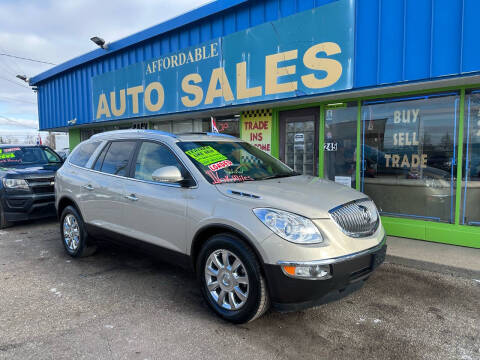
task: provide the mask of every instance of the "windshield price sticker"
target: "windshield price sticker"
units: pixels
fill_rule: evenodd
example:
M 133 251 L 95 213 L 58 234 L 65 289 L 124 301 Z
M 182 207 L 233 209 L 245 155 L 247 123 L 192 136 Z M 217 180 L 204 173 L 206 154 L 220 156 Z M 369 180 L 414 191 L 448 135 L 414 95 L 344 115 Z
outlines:
M 22 150 L 18 147 L 13 147 L 15 148 L 8 148 L 0 149 L 0 154 L 1 154 L 3 150 L 3 153 L 14 152 L 14 151 L 18 151 Z
M 229 160 L 226 160 L 212 164 L 208 166 L 210 170 L 214 171 L 218 171 L 219 170 L 233 165 L 233 163 Z
M 186 151 L 185 153 L 198 162 L 203 165 L 206 166 L 216 163 L 222 162 L 222 161 L 227 159 L 227 157 L 223 155 L 219 152 L 210 146 L 202 147 Z
M 220 178 L 218 174 L 218 173 L 209 170 L 205 172 L 207 173 L 206 174 L 212 178 L 212 184 L 216 185 L 219 184 L 225 183 L 236 182 L 253 181 L 254 179 L 253 178 L 249 176 L 239 175 L 232 175 L 230 176 L 228 175 L 224 177 Z
M 15 154 L 11 152 L 12 153 L 0 153 L 0 159 L 8 159 L 15 158 Z

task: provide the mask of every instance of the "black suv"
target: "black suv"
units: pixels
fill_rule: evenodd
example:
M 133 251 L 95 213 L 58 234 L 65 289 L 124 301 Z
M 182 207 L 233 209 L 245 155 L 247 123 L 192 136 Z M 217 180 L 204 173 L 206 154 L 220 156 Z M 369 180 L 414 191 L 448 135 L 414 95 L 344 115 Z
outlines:
M 54 177 L 56 172 L 61 166 L 63 162 L 60 156 L 47 146 L 17 145 L 0 145 L 0 229 L 10 226 L 12 222 L 46 217 L 55 215 Z

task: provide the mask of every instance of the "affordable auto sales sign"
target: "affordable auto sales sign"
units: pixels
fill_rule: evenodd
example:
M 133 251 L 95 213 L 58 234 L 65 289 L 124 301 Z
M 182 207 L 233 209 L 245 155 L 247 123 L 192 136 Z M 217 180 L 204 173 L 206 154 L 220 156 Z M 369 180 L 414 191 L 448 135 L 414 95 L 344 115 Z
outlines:
M 205 109 L 310 95 L 353 88 L 354 28 L 354 0 L 339 0 L 332 3 L 209 41 L 205 43 L 97 76 L 92 79 L 94 121 L 101 121 Z

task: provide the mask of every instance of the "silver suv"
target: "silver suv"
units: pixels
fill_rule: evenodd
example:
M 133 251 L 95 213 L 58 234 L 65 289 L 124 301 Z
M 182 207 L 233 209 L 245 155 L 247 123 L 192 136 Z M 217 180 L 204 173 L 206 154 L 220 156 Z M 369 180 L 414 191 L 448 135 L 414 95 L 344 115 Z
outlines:
M 290 311 L 318 305 L 343 297 L 360 288 L 375 268 L 383 262 L 386 250 L 384 229 L 374 203 L 362 193 L 320 178 L 300 175 L 281 162 L 253 146 L 234 137 L 208 133 L 175 135 L 158 131 L 128 130 L 99 134 L 77 146 L 56 175 L 55 190 L 62 242 L 68 254 L 76 258 L 90 254 L 95 250 L 95 240 L 98 236 L 135 243 L 138 248 L 154 250 L 167 261 L 195 269 L 205 301 L 219 315 L 230 322 L 241 323 L 257 319 L 271 306 L 281 311 Z

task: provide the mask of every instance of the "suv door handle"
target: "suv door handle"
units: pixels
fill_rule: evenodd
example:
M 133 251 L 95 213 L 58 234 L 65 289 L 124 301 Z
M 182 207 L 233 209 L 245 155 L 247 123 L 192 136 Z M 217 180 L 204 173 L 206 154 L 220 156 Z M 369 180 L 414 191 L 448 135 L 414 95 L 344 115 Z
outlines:
M 125 198 L 132 201 L 136 201 L 139 199 L 134 195 L 136 194 L 132 194 L 130 195 L 126 195 Z
M 83 188 L 90 191 L 94 190 L 94 187 L 90 184 L 86 185 L 84 185 Z

